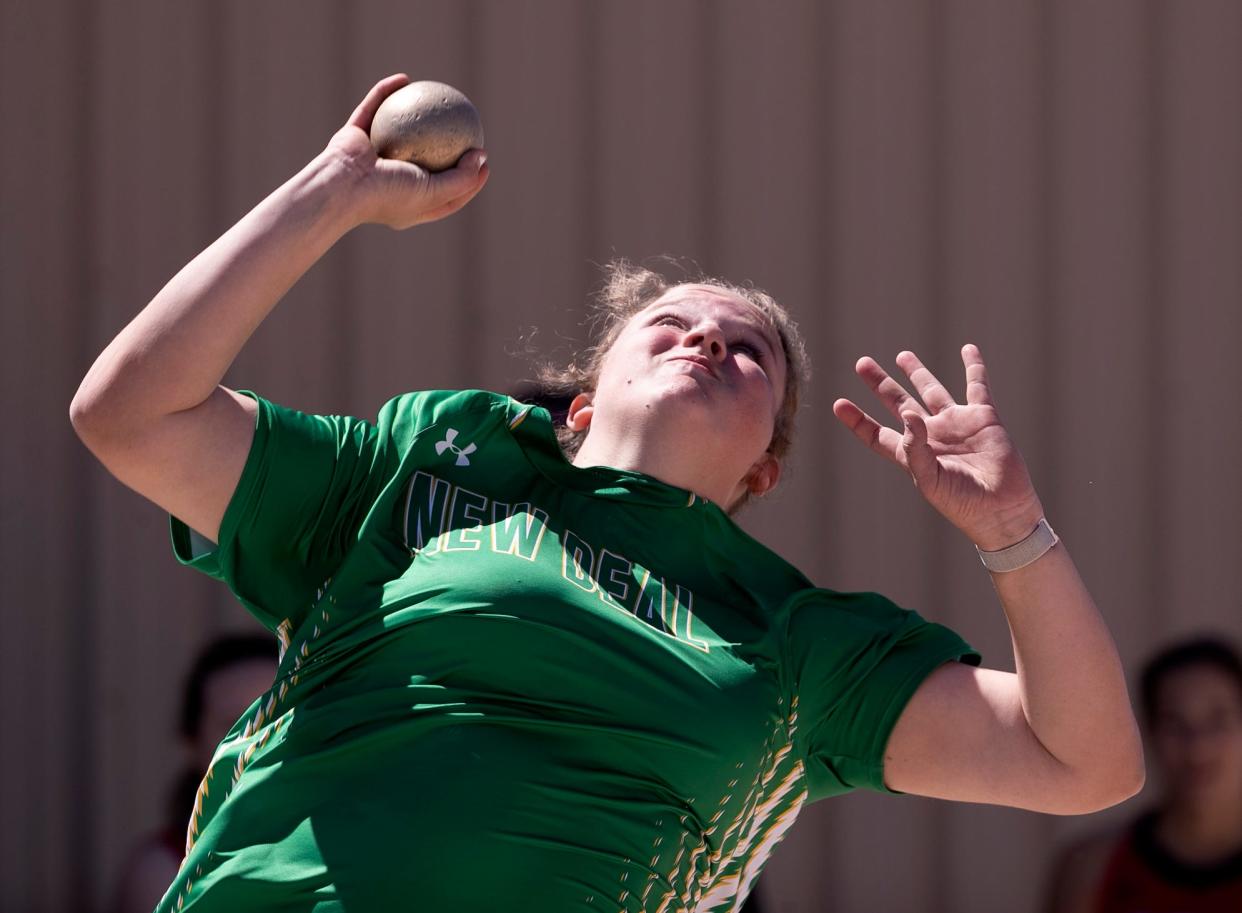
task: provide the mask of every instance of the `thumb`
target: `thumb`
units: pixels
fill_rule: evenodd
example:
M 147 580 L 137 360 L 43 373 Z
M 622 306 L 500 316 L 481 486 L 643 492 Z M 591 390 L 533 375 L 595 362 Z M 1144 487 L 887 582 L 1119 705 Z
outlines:
M 922 416 L 914 412 L 906 412 L 901 416 L 905 429 L 902 440 L 902 446 L 907 467 L 920 489 L 929 490 L 937 475 L 939 467 L 934 454 L 928 442 L 926 425 Z

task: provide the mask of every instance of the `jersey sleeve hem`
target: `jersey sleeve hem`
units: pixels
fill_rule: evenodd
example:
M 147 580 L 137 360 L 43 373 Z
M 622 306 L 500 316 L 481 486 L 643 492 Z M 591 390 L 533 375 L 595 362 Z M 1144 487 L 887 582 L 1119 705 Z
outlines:
M 941 643 L 933 650 L 927 651 L 918 665 L 902 669 L 890 684 L 890 698 L 874 730 L 873 742 L 867 754 L 868 760 L 863 771 L 863 785 L 873 790 L 893 795 L 907 795 L 887 786 L 884 780 L 884 757 L 888 742 L 900 716 L 918 688 L 933 671 L 948 662 L 959 661 L 976 666 L 981 663 L 981 656 L 955 633 L 944 627 L 940 633 Z
M 252 391 L 239 389 L 240 394 L 253 398 L 258 406 L 254 436 L 240 477 L 222 518 L 216 544 L 170 513 L 170 533 L 174 556 L 179 563 L 197 570 L 217 579 L 223 579 L 225 568 L 222 562 L 228 545 L 234 537 L 244 506 L 252 496 L 258 464 L 266 445 L 267 432 L 270 428 L 270 403 Z

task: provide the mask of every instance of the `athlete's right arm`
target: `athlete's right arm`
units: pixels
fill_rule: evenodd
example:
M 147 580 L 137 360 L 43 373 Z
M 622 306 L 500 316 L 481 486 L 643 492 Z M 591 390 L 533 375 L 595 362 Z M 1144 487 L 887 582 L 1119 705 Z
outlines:
M 84 443 L 118 479 L 215 542 L 223 514 L 240 478 L 253 437 L 257 404 L 221 385 L 222 378 L 250 336 L 286 292 L 340 237 L 359 224 L 376 222 L 400 229 L 442 218 L 462 208 L 482 187 L 488 176 L 482 151 L 468 152 L 454 168 L 434 175 L 405 162 L 376 158 L 367 134 L 379 102 L 409 80 L 400 74 L 377 83 L 321 154 L 182 269 L 104 350 L 84 378 L 70 406 L 71 422 Z

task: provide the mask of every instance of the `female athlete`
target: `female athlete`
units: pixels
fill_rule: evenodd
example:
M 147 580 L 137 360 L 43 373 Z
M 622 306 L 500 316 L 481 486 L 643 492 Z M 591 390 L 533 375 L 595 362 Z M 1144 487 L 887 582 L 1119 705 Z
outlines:
M 859 787 L 1070 814 L 1096 810 L 1135 794 L 1144 779 L 1141 749 L 1115 646 L 1067 552 L 1048 527 L 1024 463 L 997 415 L 980 351 L 964 346 L 965 398 L 960 402 L 908 351 L 897 358 L 918 398 L 867 358 L 856 369 L 902 428 L 886 428 L 846 399 L 833 412 L 858 439 L 902 470 L 938 511 L 982 551 L 1012 631 L 1017 673 L 986 669 L 961 637 L 873 594 L 824 590 L 735 526 L 728 511 L 778 484 L 804 365 L 794 325 L 767 295 L 713 280 L 673 285 L 646 271 L 614 269 L 606 296 L 612 317 L 599 344 L 565 375 L 577 384 L 563 431 L 578 441 L 568 460 L 545 411 L 482 390 L 398 395 L 371 421 L 299 413 L 219 383 L 249 336 L 297 279 L 342 235 L 363 222 L 403 228 L 445 217 L 466 205 L 488 180 L 485 153 L 473 149 L 444 174 L 374 157 L 366 131 L 381 100 L 408 80 L 399 75 L 378 83 L 320 155 L 180 271 L 99 356 L 75 396 L 70 415 L 83 441 L 119 480 L 170 512 L 177 558 L 223 581 L 282 643 L 278 676 L 218 747 L 195 804 L 185 860 L 158 911 L 632 911 L 735 910 L 803 804 Z

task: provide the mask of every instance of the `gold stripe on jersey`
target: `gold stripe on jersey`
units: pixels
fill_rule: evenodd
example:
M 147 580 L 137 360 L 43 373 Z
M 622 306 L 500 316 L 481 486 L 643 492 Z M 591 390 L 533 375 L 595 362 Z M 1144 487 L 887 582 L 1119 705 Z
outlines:
M 769 764 L 765 764 L 761 776 L 763 800 L 755 807 L 744 811 L 730 830 L 740 829 L 742 834 L 722 864 L 712 868 L 714 877 L 693 908 L 698 913 L 738 909 L 773 849 L 796 818 L 805 801 L 804 770 L 801 761 L 794 756 L 792 766 L 782 772 L 781 767 L 791 759 L 797 722 L 797 697 L 792 702 L 785 734 L 785 740 Z
M 288 618 L 284 618 L 277 627 L 275 632 L 278 642 L 278 656 L 277 660 L 278 664 L 282 662 L 290 644 L 292 631 L 292 621 Z
M 763 753 L 737 815 L 730 820 L 723 820 L 727 805 L 735 796 L 740 777 L 732 778 L 727 785 L 727 792 L 704 827 L 696 846 L 686 824 L 689 816 L 681 816 L 679 823 L 684 827 L 675 843 L 675 854 L 668 866 L 667 888 L 654 909 L 648 903 L 659 879 L 659 862 L 664 835 L 655 837 L 648 877 L 640 898 L 640 908 L 658 913 L 670 913 L 674 908 L 684 910 L 707 910 L 700 898 L 710 895 L 714 904 L 736 896 L 745 871 L 751 871 L 749 856 L 758 848 L 763 853 L 752 869 L 757 872 L 771 851 L 765 839 L 777 827 L 782 834 L 796 815 L 788 816 L 784 803 L 791 788 L 803 779 L 803 765 L 795 760 L 792 767 L 785 767 L 791 758 L 796 720 L 796 698 L 788 717 L 776 721 L 763 747 Z M 717 842 L 712 839 L 723 827 L 723 833 Z M 739 763 L 736 769 L 741 772 L 745 764 Z
M 772 806 L 784 801 L 788 793 L 794 791 L 794 786 L 800 786 L 789 805 L 778 811 L 767 828 L 757 834 L 758 840 L 746 863 L 738 897 L 735 901 L 735 909 L 740 906 L 741 900 L 745 898 L 773 850 L 799 815 L 808 793 L 806 787 L 801 785 L 805 782 L 803 764 L 799 761 L 773 798 Z

